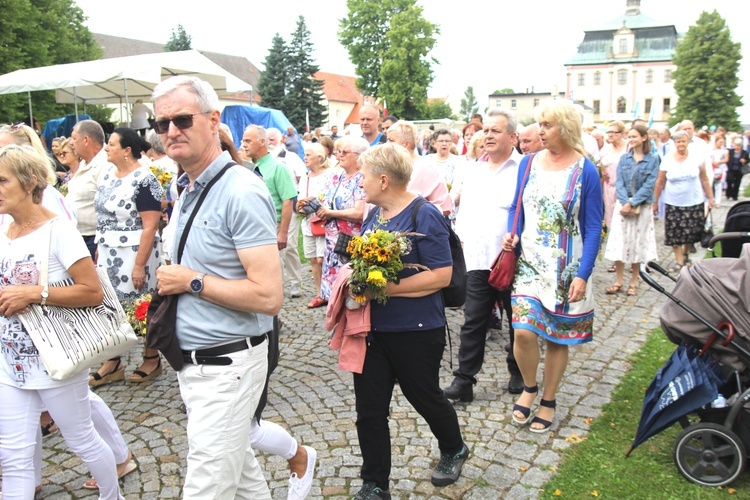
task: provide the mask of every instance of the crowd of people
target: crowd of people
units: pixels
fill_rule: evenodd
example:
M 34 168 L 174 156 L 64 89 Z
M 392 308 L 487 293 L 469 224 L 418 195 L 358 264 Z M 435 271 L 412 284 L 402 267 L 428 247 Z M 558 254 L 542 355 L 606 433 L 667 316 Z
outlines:
M 594 287 L 590 280 L 606 228 L 605 256 L 616 278 L 604 293 L 637 295 L 639 263 L 656 258 L 655 217 L 664 217 L 665 242 L 674 252 L 673 273 L 690 264 L 690 247 L 700 239 L 708 212 L 723 199 L 735 200 L 749 159 L 742 136 L 713 128 L 701 139 L 688 119 L 675 129 L 649 129 L 643 121 L 608 123 L 606 129 L 584 128 L 580 110 L 566 101 L 555 101 L 537 110 L 534 123 L 522 127 L 512 111 L 499 108 L 476 116 L 460 130 L 419 130 L 413 123 L 382 115 L 375 104 L 359 108 L 361 135 L 315 132 L 301 138 L 293 126 L 284 131 L 250 124 L 237 139 L 220 121 L 218 98 L 208 82 L 185 76 L 167 79 L 153 90 L 153 110 L 139 101 L 134 128 L 118 127 L 107 137 L 98 122 L 79 121 L 69 138 L 54 140 L 48 152 L 33 130 L 23 125 L 0 126 L 0 224 L 7 249 L 0 257 L 1 369 L 0 404 L 0 459 L 3 498 L 31 498 L 41 486 L 41 434 L 57 428 L 94 476 L 83 484 L 105 499 L 123 498 L 117 481 L 137 468 L 107 404 L 88 389 L 126 379 L 120 357 L 60 382 L 49 377 L 19 317 L 34 303 L 83 308 L 101 302 L 102 292 L 95 267 L 103 268 L 123 304 L 149 293 L 177 297 L 176 337 L 184 364 L 176 376 L 187 414 L 187 472 L 182 492 L 186 498 L 271 498 L 254 449 L 283 457 L 290 466 L 288 499 L 307 498 L 313 482 L 318 452 L 299 443 L 284 427 L 261 418 L 274 366 L 278 361 L 278 319 L 284 298 L 301 299 L 305 279 L 298 249 L 310 263 L 312 294 L 306 308 L 326 308 L 326 318 L 359 318 L 360 344 L 338 343 L 342 364 L 352 371 L 362 485 L 355 498 L 390 498 L 391 449 L 388 422 L 395 383 L 433 431 L 441 454 L 429 480 L 438 487 L 456 483 L 471 452 L 451 401 L 472 403 L 490 328 L 505 316 L 508 330 L 506 391 L 517 396 L 509 419 L 537 434 L 554 428 L 558 391 L 568 363 L 569 346 L 592 341 L 595 321 Z M 397 282 L 387 283 L 387 303 L 347 301 L 351 238 L 379 229 L 411 233 L 411 248 Z M 446 342 L 446 314 L 441 290 L 450 283 L 452 270 L 450 235 L 454 229 L 461 241 L 467 269 L 465 304 L 453 382 L 441 390 L 439 373 Z M 490 268 L 501 250 L 518 256 L 513 288 L 500 292 L 490 284 Z M 163 375 L 160 352 L 144 346 L 141 364 L 126 380 L 141 384 Z M 72 277 L 75 284 L 47 290 L 39 284 L 35 248 L 50 239 L 50 282 Z M 184 253 L 178 258 L 174 242 L 189 231 Z M 152 168 L 172 174 L 164 185 Z M 544 343 L 543 380 L 536 379 Z M 184 222 L 194 214 L 193 231 Z

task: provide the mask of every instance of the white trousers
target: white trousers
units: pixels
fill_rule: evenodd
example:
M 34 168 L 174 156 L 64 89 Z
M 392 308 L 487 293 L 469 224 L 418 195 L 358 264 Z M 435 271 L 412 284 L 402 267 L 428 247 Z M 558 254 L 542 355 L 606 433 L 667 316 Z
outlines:
M 247 499 L 252 500 L 271 499 L 270 492 L 250 444 L 249 433 L 254 414 L 264 387 L 267 371 L 267 351 L 268 341 L 264 341 L 257 346 L 226 355 L 232 359 L 232 364 L 228 366 L 186 364 L 178 373 L 180 391 L 187 410 L 187 433 L 189 448 L 187 459 L 187 471 L 183 492 L 184 499 L 215 500 Z
M 99 485 L 99 499 L 112 500 L 122 499 L 118 484 L 115 458 L 113 452 L 95 430 L 92 422 L 87 379 L 83 378 L 78 382 L 50 389 L 26 390 L 0 383 L 0 463 L 3 473 L 2 491 L 4 500 L 26 500 L 34 498 L 34 489 L 39 484 L 34 465 L 35 453 L 40 436 L 39 416 L 45 407 L 56 423 L 69 449 L 81 458 Z
M 107 404 L 97 395 L 93 392 L 89 390 L 89 399 L 91 410 L 91 419 L 96 431 L 113 452 L 116 464 L 122 464 L 127 460 L 129 451 L 127 446 L 117 424 L 113 414 Z M 42 481 L 42 448 L 41 429 L 40 427 L 34 458 L 35 480 L 35 485 L 41 485 Z
M 255 450 L 259 450 L 269 454 L 276 455 L 281 457 L 288 461 L 296 455 L 298 446 L 297 441 L 282 427 L 272 422 L 263 420 L 258 424 L 257 419 L 253 418 L 251 424 L 249 436 L 251 447 Z

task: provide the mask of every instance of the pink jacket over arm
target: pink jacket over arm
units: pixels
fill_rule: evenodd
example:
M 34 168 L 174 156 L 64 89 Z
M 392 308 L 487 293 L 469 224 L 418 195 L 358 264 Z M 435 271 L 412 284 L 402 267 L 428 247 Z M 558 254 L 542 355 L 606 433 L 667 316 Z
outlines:
M 327 331 L 334 330 L 329 342 L 330 348 L 339 350 L 339 369 L 356 373 L 362 373 L 366 351 L 366 337 L 371 328 L 370 317 L 370 305 L 369 301 L 357 309 L 348 309 L 345 304 L 348 293 L 348 287 L 347 282 L 351 274 L 351 267 L 347 264 L 341 268 L 338 272 L 332 288 L 331 295 L 327 309 L 325 327 Z

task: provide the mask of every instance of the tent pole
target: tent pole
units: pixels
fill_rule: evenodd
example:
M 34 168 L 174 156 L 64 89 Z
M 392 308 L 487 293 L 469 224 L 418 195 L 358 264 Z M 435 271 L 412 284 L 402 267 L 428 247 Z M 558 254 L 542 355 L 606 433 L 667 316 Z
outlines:
M 129 104 L 127 88 L 127 78 L 126 78 L 122 81 L 124 81 L 124 86 L 125 106 L 125 110 L 127 118 L 127 126 L 131 128 L 131 114 L 129 108 Z
M 77 89 L 78 88 L 74 87 L 74 106 L 76 118 L 76 124 L 79 120 L 78 108 L 77 103 Z
M 30 91 L 28 91 L 28 98 L 29 112 L 30 126 L 33 130 L 34 128 L 34 123 L 32 107 L 32 101 Z

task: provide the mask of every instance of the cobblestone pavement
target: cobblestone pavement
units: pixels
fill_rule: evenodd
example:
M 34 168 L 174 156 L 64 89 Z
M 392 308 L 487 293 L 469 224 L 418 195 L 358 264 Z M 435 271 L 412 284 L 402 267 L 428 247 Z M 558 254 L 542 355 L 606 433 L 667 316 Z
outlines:
M 587 418 L 596 418 L 630 365 L 625 360 L 644 343 L 647 333 L 658 325 L 658 311 L 665 298 L 641 282 L 637 296 L 604 295 L 604 288 L 613 283 L 614 274 L 607 274 L 605 262 L 598 261 L 590 286 L 595 287 L 597 304 L 594 341 L 571 350 L 570 362 L 558 395 L 558 407 L 551 434 L 535 435 L 511 423 L 511 408 L 516 398 L 504 390 L 508 377 L 504 349 L 508 333 L 494 330 L 488 342 L 483 369 L 479 374 L 473 403 L 456 405 L 462 431 L 472 453 L 457 484 L 438 489 L 430 483 L 431 472 L 439 457 L 437 444 L 424 420 L 414 411 L 397 388 L 392 404 L 391 425 L 393 464 L 390 489 L 395 498 L 472 499 L 535 498 L 561 458 L 562 451 L 573 445 L 565 438 L 586 436 L 588 429 Z M 324 328 L 324 308 L 308 310 L 305 305 L 312 296 L 311 285 L 305 286 L 302 298 L 286 300 L 282 312 L 281 362 L 272 379 L 269 402 L 264 417 L 285 427 L 302 443 L 318 449 L 318 462 L 311 498 L 351 498 L 360 487 L 359 470 L 361 463 L 355 426 L 355 405 L 351 374 L 337 370 L 337 353 L 328 348 Z M 142 386 L 117 383 L 95 390 L 111 407 L 140 468 L 120 482 L 127 499 L 179 498 L 186 468 L 185 417 L 174 371 L 166 367 L 164 375 Z M 68 451 L 59 433 L 44 440 L 43 499 L 93 498 L 97 495 L 80 487 L 89 475 L 82 462 Z M 258 454 L 274 498 L 286 498 L 288 463 L 278 457 Z M 457 358 L 458 334 L 463 318 L 461 311 L 448 310 L 454 365 Z M 663 222 L 657 221 L 657 245 L 661 262 L 666 266 L 672 263 L 671 250 L 663 245 Z M 450 351 L 446 349 L 441 377 L 443 388 L 451 382 Z M 140 363 L 141 353 L 132 351 L 125 368 L 129 373 Z M 715 228 L 722 228 L 727 208 L 715 210 Z

